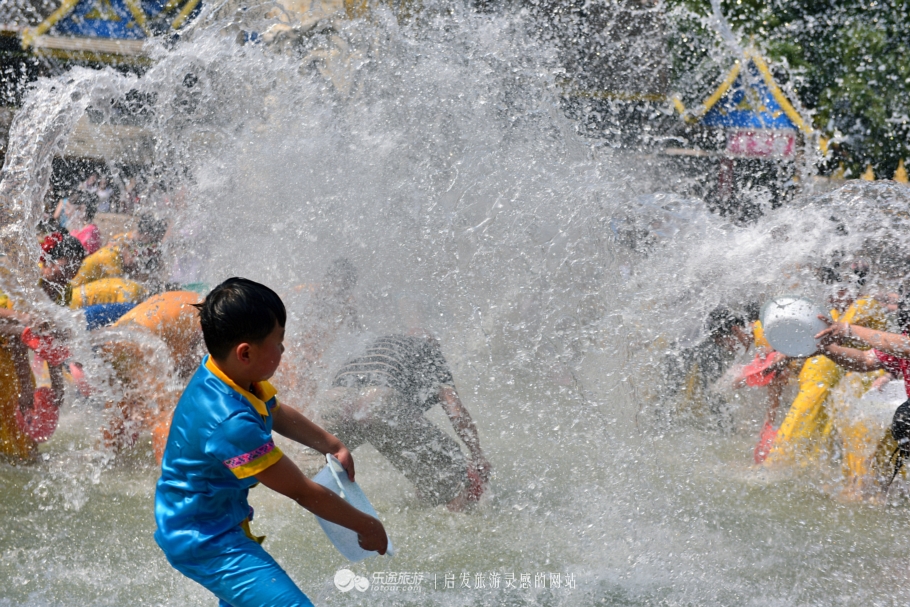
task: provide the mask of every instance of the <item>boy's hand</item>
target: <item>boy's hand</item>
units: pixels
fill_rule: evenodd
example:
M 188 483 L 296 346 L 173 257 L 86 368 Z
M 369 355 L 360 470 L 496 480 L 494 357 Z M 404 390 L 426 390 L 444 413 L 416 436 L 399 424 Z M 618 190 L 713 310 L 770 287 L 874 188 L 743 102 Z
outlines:
M 369 524 L 358 532 L 358 542 L 361 548 L 370 551 L 375 551 L 382 555 L 386 554 L 388 543 L 388 539 L 384 528 L 379 520 L 369 516 Z
M 348 474 L 349 480 L 353 482 L 355 479 L 355 471 L 353 457 L 349 450 L 343 445 L 336 451 L 331 453 L 341 464 Z
M 819 341 L 819 345 L 820 349 L 836 343 L 843 339 L 852 337 L 850 325 L 845 322 L 835 322 L 822 315 L 817 317 L 826 323 L 827 327 L 815 335 L 815 339 Z
M 488 460 L 482 454 L 478 454 L 473 459 L 472 463 L 479 477 L 485 484 L 490 482 L 492 471 L 492 467 Z

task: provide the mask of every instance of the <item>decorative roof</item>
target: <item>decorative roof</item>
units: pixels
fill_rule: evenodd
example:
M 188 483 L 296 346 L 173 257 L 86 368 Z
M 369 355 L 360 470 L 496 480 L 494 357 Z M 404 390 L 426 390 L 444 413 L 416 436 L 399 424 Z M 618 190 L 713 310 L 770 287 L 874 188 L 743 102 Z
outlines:
M 63 0 L 55 10 L 36 26 L 25 30 L 22 36 L 23 46 L 43 46 L 37 40 L 42 36 L 125 40 L 142 40 L 156 33 L 179 28 L 200 7 L 200 0 Z
M 793 106 L 775 81 L 767 64 L 756 51 L 750 49 L 745 51 L 743 59 L 736 62 L 721 85 L 695 110 L 687 112 L 679 99 L 674 99 L 674 104 L 688 122 L 700 122 L 713 127 L 782 130 L 799 130 L 807 134 L 812 132 L 811 127 Z

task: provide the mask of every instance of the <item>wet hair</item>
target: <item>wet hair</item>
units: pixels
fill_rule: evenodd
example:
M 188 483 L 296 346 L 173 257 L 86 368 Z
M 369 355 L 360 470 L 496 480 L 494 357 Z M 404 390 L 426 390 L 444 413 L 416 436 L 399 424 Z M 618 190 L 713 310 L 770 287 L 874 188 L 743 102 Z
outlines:
M 233 347 L 241 343 L 258 343 L 265 339 L 274 329 L 276 324 L 284 328 L 286 321 L 286 309 L 279 296 L 268 287 L 244 278 L 234 277 L 226 280 L 209 292 L 202 303 L 196 305 L 200 312 L 200 322 L 206 347 L 212 356 L 217 359 L 225 359 Z
M 733 312 L 728 308 L 724 306 L 718 306 L 709 314 L 705 322 L 705 329 L 712 338 L 722 337 L 730 334 L 735 326 L 745 327 L 746 323 L 743 317 Z
M 760 319 L 761 304 L 757 301 L 754 300 L 747 303 L 743 308 L 743 312 L 745 316 L 745 320 L 748 322 L 754 322 Z
M 892 419 L 891 430 L 892 436 L 897 443 L 897 447 L 892 454 L 892 458 L 896 457 L 894 471 L 884 490 L 888 490 L 896 477 L 906 459 L 910 458 L 910 400 L 907 400 L 897 408 Z
M 167 221 L 156 219 L 151 213 L 144 213 L 139 217 L 138 228 L 139 235 L 147 236 L 154 242 L 159 242 L 164 236 L 167 230 Z
M 66 260 L 68 266 L 75 266 L 76 270 L 81 265 L 85 257 L 86 253 L 85 249 L 79 240 L 65 232 L 54 232 L 45 236 L 41 243 L 42 254 L 41 257 L 42 262 L 47 260 L 51 261 Z
M 358 271 L 352 262 L 347 257 L 339 257 L 332 261 L 326 271 L 325 280 L 327 282 L 336 284 L 341 290 L 349 290 L 355 287 L 358 281 Z

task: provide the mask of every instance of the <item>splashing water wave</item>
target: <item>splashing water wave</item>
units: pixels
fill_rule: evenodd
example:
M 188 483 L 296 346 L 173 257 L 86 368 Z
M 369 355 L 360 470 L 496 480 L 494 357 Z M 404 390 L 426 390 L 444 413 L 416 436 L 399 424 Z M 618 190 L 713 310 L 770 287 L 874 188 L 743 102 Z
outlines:
M 428 576 L 423 596 L 339 593 L 331 582 L 343 564 L 321 536 L 315 522 L 278 497 L 254 491 L 258 531 L 269 534 L 268 548 L 318 604 L 562 605 L 857 604 L 906 601 L 907 523 L 893 512 L 838 505 L 796 481 L 763 482 L 748 471 L 752 434 L 723 435 L 692 427 L 659 428 L 636 416 L 642 405 L 661 406 L 655 362 L 681 334 L 695 338 L 704 316 L 715 304 L 795 290 L 818 296 L 821 288 L 805 269 L 840 250 L 858 251 L 880 236 L 866 201 L 876 197 L 899 245 L 903 217 L 886 209 L 904 204 L 906 195 L 892 186 L 855 186 L 775 212 L 754 226 L 737 227 L 668 192 L 685 180 L 646 155 L 581 137 L 559 109 L 553 52 L 528 36 L 519 17 L 429 10 L 407 25 L 378 8 L 373 19 L 336 23 L 271 44 L 238 44 L 236 31 L 266 31 L 271 25 L 261 11 L 205 22 L 172 49 L 155 49 L 156 63 L 140 77 L 84 69 L 35 85 L 13 127 L 0 195 L 5 226 L 0 237 L 17 283 L 4 285 L 26 305 L 40 308 L 32 235 L 54 156 L 88 107 L 99 126 L 120 120 L 111 101 L 136 90 L 146 100 L 144 126 L 155 138 L 152 172 L 174 193 L 158 211 L 173 220 L 168 260 L 187 282 L 215 283 L 231 275 L 245 275 L 271 285 L 292 303 L 287 352 L 291 363 L 307 322 L 293 307 L 293 287 L 318 280 L 330 259 L 346 255 L 361 271 L 357 305 L 367 334 L 403 329 L 396 313 L 399 295 L 424 301 L 428 328 L 438 336 L 496 471 L 491 495 L 470 515 L 420 508 L 408 483 L 370 449 L 357 450 L 361 482 L 386 522 L 400 553 L 393 562 L 367 562 L 355 574 L 394 570 L 471 576 L 471 588 L 434 591 Z M 0 469 L 6 487 L 0 511 L 23 532 L 0 539 L 0 576 L 7 591 L 0 604 L 21 605 L 193 604 L 211 601 L 204 591 L 171 570 L 151 539 L 155 471 L 148 449 L 138 448 L 103 469 L 92 463 L 98 420 L 94 412 L 70 407 L 40 466 Z M 476 573 L 574 575 L 575 586 L 475 587 Z M 617 228 L 633 222 L 650 234 L 647 247 L 630 246 Z M 738 414 L 743 426 L 755 430 L 760 410 L 745 399 Z M 325 359 L 326 373 L 350 352 L 343 339 Z

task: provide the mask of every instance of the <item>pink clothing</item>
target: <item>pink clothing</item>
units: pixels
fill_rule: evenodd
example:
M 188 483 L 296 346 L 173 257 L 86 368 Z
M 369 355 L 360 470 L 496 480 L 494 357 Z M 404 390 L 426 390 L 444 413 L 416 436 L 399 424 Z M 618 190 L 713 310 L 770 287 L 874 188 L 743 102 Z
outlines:
M 71 235 L 80 241 L 85 249 L 87 254 L 92 254 L 101 248 L 101 235 L 97 226 L 93 224 L 89 224 L 80 230 L 71 233 Z
M 885 369 L 887 371 L 895 377 L 899 377 L 903 379 L 908 398 L 910 398 L 910 359 L 899 358 L 876 350 L 873 350 Z

